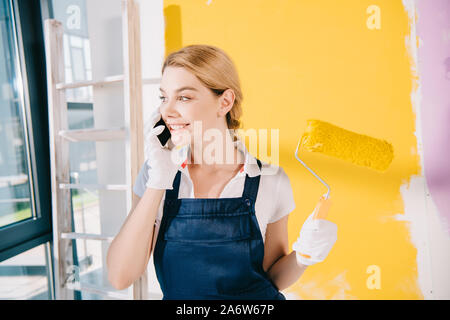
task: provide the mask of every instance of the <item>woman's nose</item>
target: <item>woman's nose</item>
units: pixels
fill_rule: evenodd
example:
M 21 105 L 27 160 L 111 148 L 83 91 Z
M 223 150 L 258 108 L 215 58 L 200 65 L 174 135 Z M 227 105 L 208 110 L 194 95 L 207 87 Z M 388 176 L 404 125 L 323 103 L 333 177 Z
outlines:
M 160 112 L 161 110 L 161 114 L 164 114 L 164 112 L 166 116 L 175 116 L 179 114 L 177 108 L 177 104 L 175 99 L 169 99 L 171 100 L 167 101 L 161 105 Z
M 176 106 L 174 102 L 166 102 L 160 106 L 160 111 L 164 118 L 166 118 L 169 116 L 176 116 L 178 113 L 176 109 Z

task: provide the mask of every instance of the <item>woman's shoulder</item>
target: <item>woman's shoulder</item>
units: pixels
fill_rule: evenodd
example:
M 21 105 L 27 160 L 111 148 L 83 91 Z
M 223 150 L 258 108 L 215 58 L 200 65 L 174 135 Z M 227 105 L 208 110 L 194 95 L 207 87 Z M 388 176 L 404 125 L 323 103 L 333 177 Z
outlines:
M 288 189 L 292 186 L 290 184 L 290 180 L 285 170 L 282 166 L 275 164 L 268 163 L 260 160 L 262 165 L 260 172 L 261 176 L 261 180 L 264 181 L 264 184 L 272 185 L 273 187 L 278 189 L 281 186 L 282 189 Z
M 295 207 L 295 202 L 293 194 L 293 190 L 288 176 L 285 170 L 282 166 L 268 163 L 262 161 L 261 174 L 261 181 L 264 181 L 262 185 L 262 193 L 269 196 L 265 198 L 271 199 L 272 206 L 272 210 L 268 212 L 268 223 L 272 223 L 280 219 L 280 218 L 293 211 Z
M 133 189 L 134 193 L 140 197 L 142 197 L 145 191 L 146 187 L 146 183 L 148 179 L 148 171 L 150 167 L 146 160 L 142 165 L 139 171 L 134 184 Z
M 265 176 L 272 177 L 278 179 L 287 177 L 287 175 L 283 167 L 279 165 L 268 163 L 262 160 L 260 160 L 261 164 L 261 168 L 260 172 L 261 176 Z

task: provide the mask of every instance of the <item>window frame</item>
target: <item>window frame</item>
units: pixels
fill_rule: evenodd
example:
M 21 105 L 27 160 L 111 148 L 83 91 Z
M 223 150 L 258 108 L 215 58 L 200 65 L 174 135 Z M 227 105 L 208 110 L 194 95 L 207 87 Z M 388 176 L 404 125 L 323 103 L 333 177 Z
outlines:
M 32 187 L 31 208 L 34 208 L 33 217 L 0 228 L 0 262 L 46 242 L 52 241 L 52 208 L 50 170 L 50 159 L 48 113 L 47 88 L 45 52 L 41 5 L 40 1 L 18 0 L 8 0 L 12 7 L 14 30 L 18 48 L 17 53 L 20 61 L 19 66 L 23 82 L 23 97 L 24 123 L 29 155 L 30 180 Z

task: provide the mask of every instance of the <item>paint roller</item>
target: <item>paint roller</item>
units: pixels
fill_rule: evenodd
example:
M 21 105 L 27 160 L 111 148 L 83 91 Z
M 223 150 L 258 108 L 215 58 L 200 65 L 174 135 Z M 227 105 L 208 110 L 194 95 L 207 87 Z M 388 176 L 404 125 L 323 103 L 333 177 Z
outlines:
M 317 152 L 347 161 L 355 165 L 365 167 L 382 172 L 386 171 L 393 159 L 393 148 L 391 144 L 385 140 L 379 139 L 349 131 L 324 121 L 311 119 L 307 121 L 307 127 L 298 144 L 295 154 L 296 159 L 304 166 L 322 183 L 327 187 L 328 192 L 321 197 L 314 210 L 313 219 L 325 219 L 331 203 L 329 199 L 330 191 L 329 185 L 325 182 L 298 157 L 299 146 L 310 152 Z

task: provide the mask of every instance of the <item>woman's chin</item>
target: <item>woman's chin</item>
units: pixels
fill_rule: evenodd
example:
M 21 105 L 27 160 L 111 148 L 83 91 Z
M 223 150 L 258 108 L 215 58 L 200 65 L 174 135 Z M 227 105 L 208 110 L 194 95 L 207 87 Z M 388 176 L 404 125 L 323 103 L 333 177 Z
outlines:
M 172 135 L 171 139 L 174 145 L 178 147 L 188 145 L 186 144 L 190 144 L 191 140 L 191 137 L 189 131 L 185 130 L 182 132 L 176 133 Z

